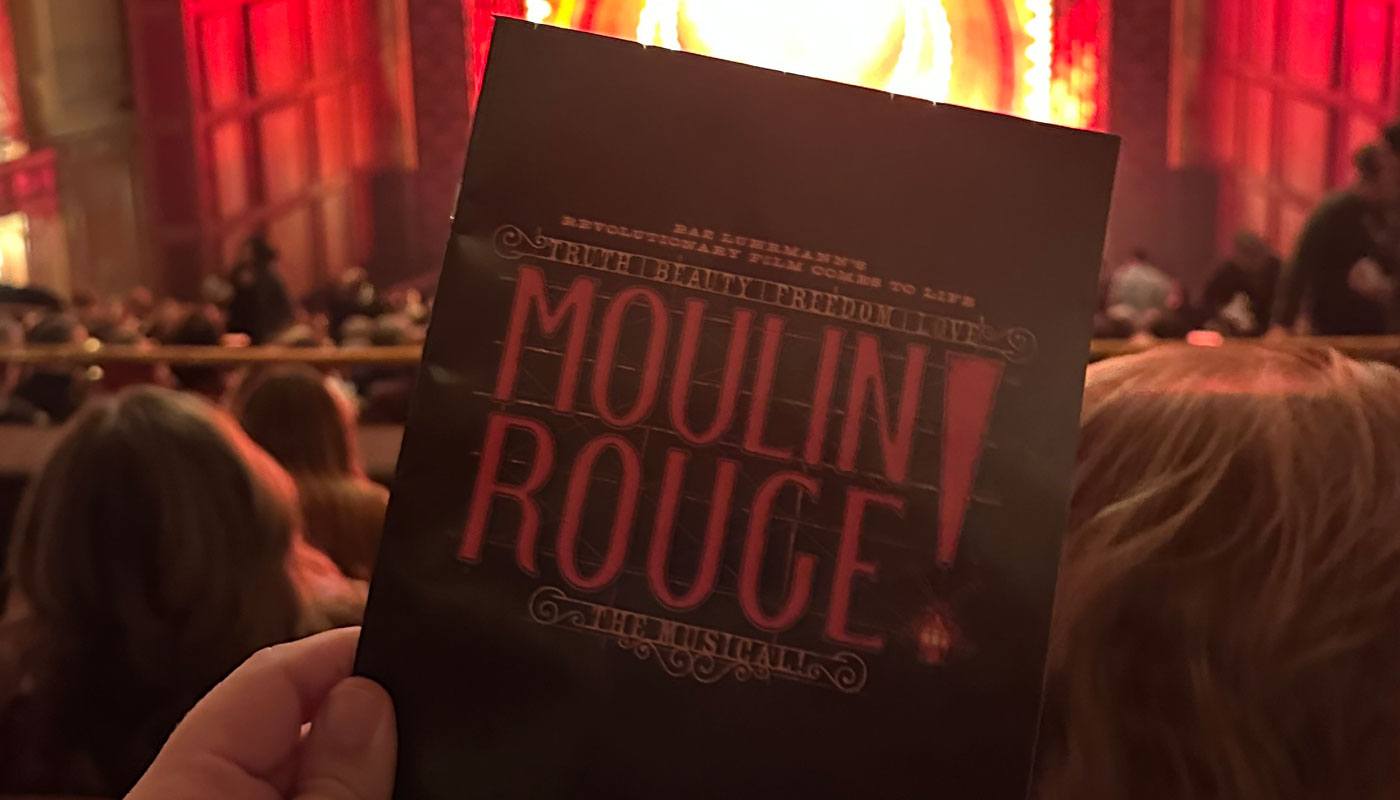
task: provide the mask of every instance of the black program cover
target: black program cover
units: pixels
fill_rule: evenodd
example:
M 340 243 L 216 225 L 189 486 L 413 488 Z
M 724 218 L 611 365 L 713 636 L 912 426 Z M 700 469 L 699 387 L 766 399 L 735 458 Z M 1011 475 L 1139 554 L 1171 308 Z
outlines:
M 389 688 L 402 735 L 397 797 L 755 798 L 759 797 L 1024 798 L 1029 783 L 1049 617 L 1072 468 L 1081 388 L 1117 142 L 1112 138 L 505 19 L 496 34 L 366 620 L 357 668 Z

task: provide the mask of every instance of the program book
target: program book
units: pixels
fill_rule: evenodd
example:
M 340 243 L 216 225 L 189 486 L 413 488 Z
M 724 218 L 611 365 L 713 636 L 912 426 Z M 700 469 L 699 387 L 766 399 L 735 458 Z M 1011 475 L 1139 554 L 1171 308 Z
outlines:
M 1079 408 L 1118 141 L 1112 137 L 892 95 L 608 38 L 502 19 L 497 26 L 371 594 L 357 667 L 392 693 L 401 735 L 397 797 L 412 800 L 459 798 L 1024 798 L 1031 780 L 1049 621 L 1072 477 Z

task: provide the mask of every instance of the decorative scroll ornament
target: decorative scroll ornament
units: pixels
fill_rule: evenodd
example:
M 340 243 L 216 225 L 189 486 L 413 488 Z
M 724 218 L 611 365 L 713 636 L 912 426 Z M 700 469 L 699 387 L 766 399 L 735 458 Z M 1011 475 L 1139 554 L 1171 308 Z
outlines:
M 768 682 L 775 678 L 825 687 L 852 694 L 860 692 L 867 682 L 868 668 L 862 657 L 850 652 L 827 654 L 779 644 L 573 598 L 556 587 L 541 587 L 532 594 L 527 605 L 532 619 L 538 623 L 607 637 L 642 661 L 653 662 L 669 676 L 710 684 L 729 678 L 739 682 L 756 681 Z

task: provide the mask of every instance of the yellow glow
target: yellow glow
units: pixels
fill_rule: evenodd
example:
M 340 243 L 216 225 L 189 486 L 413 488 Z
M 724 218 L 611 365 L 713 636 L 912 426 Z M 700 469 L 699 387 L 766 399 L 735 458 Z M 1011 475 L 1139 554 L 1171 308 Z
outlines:
M 678 26 L 679 8 L 680 0 L 646 0 L 640 14 L 636 41 L 646 45 L 658 45 L 677 50 L 682 49 L 679 39 Z
M 28 219 L 24 213 L 13 213 L 8 215 L 0 216 L 0 283 L 19 286 L 27 285 L 29 280 L 28 257 Z
M 572 26 L 574 20 L 577 0 L 558 0 L 555 4 L 553 23 L 559 25 L 566 26 Z
M 951 86 L 954 48 L 952 30 L 945 7 L 937 0 L 926 2 L 906 0 L 904 36 L 899 58 L 889 82 L 884 88 L 895 93 L 918 97 L 940 102 L 946 99 Z
M 946 10 L 940 0 L 862 0 L 858 7 L 845 0 L 646 0 L 640 16 L 636 39 L 642 43 L 681 49 L 778 70 L 871 87 L 937 101 L 947 98 L 953 65 L 953 37 Z
M 526 0 L 525 7 L 525 18 L 529 21 L 537 23 L 545 22 L 554 12 L 554 8 L 552 4 L 549 0 Z
M 1013 25 L 1015 91 L 1006 103 L 996 99 L 985 89 L 970 93 L 967 87 L 955 87 L 955 58 L 987 58 L 985 43 L 959 44 L 954 35 L 968 33 L 966 15 L 949 17 L 949 9 L 964 9 L 941 0 L 643 0 L 635 36 L 640 43 L 700 53 L 730 60 L 942 102 L 950 98 L 1038 120 L 1078 126 L 1088 125 L 1095 117 L 1099 63 L 1092 44 L 1075 44 L 1071 53 L 1056 54 L 1055 34 L 1056 0 L 1016 0 L 1005 4 Z M 959 63 L 963 75 L 974 66 Z M 1000 61 L 985 68 L 1001 70 Z
M 1026 47 L 1025 55 L 1030 64 L 1023 77 L 1024 85 L 1023 114 L 1029 118 L 1044 121 L 1052 121 L 1054 108 L 1052 87 L 1054 52 L 1053 34 L 1054 0 L 1025 0 L 1025 8 L 1029 15 L 1024 27 L 1025 33 L 1030 42 Z

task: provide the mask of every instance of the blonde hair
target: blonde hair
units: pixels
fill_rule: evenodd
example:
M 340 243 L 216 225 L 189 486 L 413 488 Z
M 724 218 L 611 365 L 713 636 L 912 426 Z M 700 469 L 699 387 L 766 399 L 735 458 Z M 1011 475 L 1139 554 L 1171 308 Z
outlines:
M 1400 783 L 1400 434 L 1400 373 L 1388 366 L 1359 363 L 1333 352 L 1234 345 L 1218 349 L 1165 348 L 1092 366 L 1085 391 L 1080 454 L 1049 653 L 1043 796 L 1050 798 L 1368 798 L 1394 795 Z

